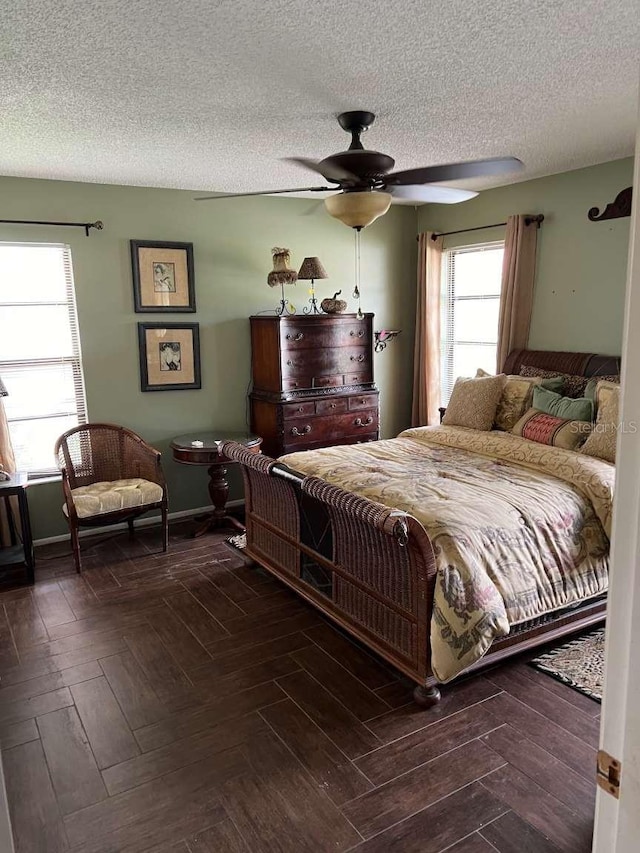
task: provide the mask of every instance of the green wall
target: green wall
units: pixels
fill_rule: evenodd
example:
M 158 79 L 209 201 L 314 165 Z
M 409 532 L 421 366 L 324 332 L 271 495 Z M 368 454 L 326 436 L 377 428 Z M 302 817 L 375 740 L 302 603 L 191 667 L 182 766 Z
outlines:
M 318 200 L 251 198 L 196 204 L 193 192 L 0 177 L 0 218 L 104 221 L 105 229 L 86 238 L 81 230 L 0 225 L 0 241 L 68 242 L 72 248 L 89 415 L 90 419 L 123 423 L 163 450 L 172 512 L 207 505 L 206 470 L 175 465 L 167 448 L 172 436 L 188 431 L 242 428 L 245 422 L 246 393 L 250 375 L 249 315 L 276 306 L 279 294 L 266 286 L 271 246 L 289 246 L 296 267 L 306 255 L 319 255 L 331 277 L 317 286 L 321 298 L 341 288 L 349 299 L 354 283 L 354 232 L 327 215 Z M 620 353 L 621 345 L 629 218 L 594 224 L 586 220 L 589 207 L 602 207 L 632 181 L 633 161 L 627 159 L 483 192 L 478 198 L 458 206 L 430 205 L 419 208 L 396 207 L 362 233 L 363 309 L 376 312 L 375 327 L 402 328 L 402 335 L 375 359 L 376 380 L 381 390 L 381 436 L 391 437 L 409 425 L 415 300 L 416 231 L 466 228 L 502 221 L 511 213 L 543 213 L 546 219 L 540 231 L 536 288 L 530 342 L 531 347 Z M 129 246 L 129 238 L 194 242 L 197 313 L 190 315 L 135 315 L 133 307 Z M 162 320 L 200 322 L 203 389 L 196 391 L 140 393 L 136 322 Z M 29 489 L 35 537 L 40 538 L 67 532 L 60 511 L 60 483 L 46 483 Z M 503 228 L 446 238 L 448 247 L 503 237 Z M 308 289 L 301 282 L 291 296 L 301 311 Z M 238 472 L 231 470 L 232 499 L 242 496 Z
M 243 428 L 250 370 L 249 315 L 276 306 L 280 294 L 266 285 L 273 246 L 289 246 L 296 268 L 307 255 L 319 255 L 330 277 L 317 286 L 321 298 L 341 289 L 353 308 L 354 260 L 354 232 L 327 215 L 318 200 L 252 198 L 195 204 L 194 192 L 8 178 L 0 178 L 0 218 L 104 221 L 105 229 L 85 238 L 83 230 L 0 225 L 0 241 L 68 242 L 72 249 L 89 418 L 125 424 L 163 451 L 172 512 L 208 505 L 206 469 L 175 465 L 171 459 L 168 445 L 173 435 L 190 431 Z M 414 208 L 396 207 L 362 233 L 362 276 L 363 310 L 376 312 L 375 328 L 402 328 L 402 335 L 375 359 L 375 376 L 381 392 L 381 429 L 383 437 L 391 437 L 409 425 L 413 339 L 416 250 L 416 214 Z M 194 243 L 197 314 L 135 315 L 133 307 L 129 244 L 131 238 L 190 242 Z M 200 322 L 202 378 L 201 391 L 140 392 L 136 322 L 160 320 Z M 62 501 L 60 483 L 35 484 L 28 492 L 35 538 L 67 532 L 60 510 Z M 307 282 L 290 289 L 300 311 L 307 297 Z M 242 496 L 237 471 L 232 474 L 232 498 Z
M 534 306 L 529 344 L 531 348 L 588 351 L 619 355 L 621 349 L 629 228 L 629 217 L 595 224 L 586 218 L 590 207 L 602 208 L 614 199 L 618 192 L 632 183 L 633 159 L 626 159 L 486 191 L 471 201 L 455 206 L 430 205 L 419 208 L 419 230 L 449 231 L 504 221 L 508 215 L 519 213 L 542 213 L 546 217 L 538 236 L 538 254 Z M 505 229 L 499 228 L 446 237 L 445 248 L 502 238 Z

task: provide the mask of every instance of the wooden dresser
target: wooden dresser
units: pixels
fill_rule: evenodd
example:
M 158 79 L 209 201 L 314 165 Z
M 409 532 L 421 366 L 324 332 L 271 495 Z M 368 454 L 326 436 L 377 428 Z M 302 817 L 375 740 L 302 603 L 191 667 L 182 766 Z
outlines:
M 263 438 L 262 451 L 274 457 L 290 452 L 338 444 L 377 440 L 379 427 L 378 392 L 373 380 L 373 314 L 365 314 L 360 320 L 355 314 L 323 315 L 304 316 L 252 316 L 251 328 L 253 389 L 251 393 L 251 430 Z

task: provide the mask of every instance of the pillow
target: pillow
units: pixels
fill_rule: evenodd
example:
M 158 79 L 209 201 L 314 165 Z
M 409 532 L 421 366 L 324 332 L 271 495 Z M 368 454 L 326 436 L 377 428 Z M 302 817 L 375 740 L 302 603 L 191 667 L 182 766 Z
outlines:
M 520 372 L 521 376 L 535 377 L 535 376 L 547 379 L 556 378 L 562 379 L 562 391 L 564 396 L 572 398 L 583 397 L 585 394 L 585 389 L 589 381 L 588 377 L 567 374 L 526 365 L 521 365 Z
M 528 440 L 569 450 L 578 450 L 588 437 L 592 428 L 591 424 L 584 421 L 565 419 L 548 414 L 531 407 L 514 426 L 512 433 Z
M 458 378 L 456 382 L 442 421 L 443 425 L 456 425 L 483 431 L 491 430 L 495 417 L 497 407 L 501 396 L 506 378 L 504 374 L 496 376 L 469 378 Z
M 619 387 L 600 389 L 600 385 L 610 385 L 614 383 L 599 383 L 598 388 L 605 392 L 598 406 L 598 411 L 596 423 L 591 434 L 580 451 L 586 454 L 599 458 L 611 463 L 615 463 L 617 434 L 619 427 Z
M 518 375 L 507 375 L 502 395 L 498 404 L 494 424 L 495 429 L 510 432 L 518 420 L 527 410 L 531 405 L 533 389 L 534 385 L 541 385 L 552 390 L 560 390 L 563 383 L 562 378 L 544 379 L 537 377 L 525 377 Z M 479 367 L 475 377 L 487 376 L 491 375 Z
M 563 419 L 578 421 L 594 421 L 594 408 L 593 401 L 585 398 L 574 398 L 564 397 L 557 393 L 541 387 L 533 387 L 533 407 L 538 410 Z
M 606 377 L 594 377 L 590 379 L 585 391 L 585 397 L 593 400 L 594 404 L 594 415 L 597 417 L 599 406 L 603 404 L 613 392 L 619 390 L 620 384 L 620 376 L 612 378 Z

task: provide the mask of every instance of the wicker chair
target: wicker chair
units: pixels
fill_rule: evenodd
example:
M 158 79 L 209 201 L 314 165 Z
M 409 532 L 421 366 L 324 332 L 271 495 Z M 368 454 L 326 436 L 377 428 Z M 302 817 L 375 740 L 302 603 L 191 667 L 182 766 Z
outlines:
M 79 532 L 81 526 L 99 526 L 118 523 L 126 520 L 132 534 L 135 518 L 153 509 L 161 509 L 164 552 L 168 547 L 168 503 L 166 482 L 160 463 L 161 454 L 134 432 L 122 426 L 103 423 L 81 425 L 68 431 L 57 439 L 55 453 L 61 473 L 65 503 L 62 509 L 68 521 L 77 573 L 81 571 Z

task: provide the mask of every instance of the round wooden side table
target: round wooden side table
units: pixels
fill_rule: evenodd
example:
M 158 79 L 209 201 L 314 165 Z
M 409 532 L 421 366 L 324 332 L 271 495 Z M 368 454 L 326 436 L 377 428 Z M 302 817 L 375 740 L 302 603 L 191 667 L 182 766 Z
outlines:
M 244 432 L 232 432 L 220 431 L 188 434 L 179 436 L 173 439 L 170 444 L 174 459 L 181 464 L 192 465 L 208 465 L 209 482 L 208 488 L 212 504 L 214 508 L 213 513 L 194 533 L 194 537 L 200 536 L 212 530 L 227 528 L 245 532 L 245 525 L 227 513 L 226 506 L 229 490 L 227 478 L 227 465 L 234 464 L 221 453 L 220 449 L 225 441 L 233 441 L 242 444 L 249 451 L 260 453 L 261 437 Z M 202 446 L 194 446 L 193 442 L 202 442 Z

